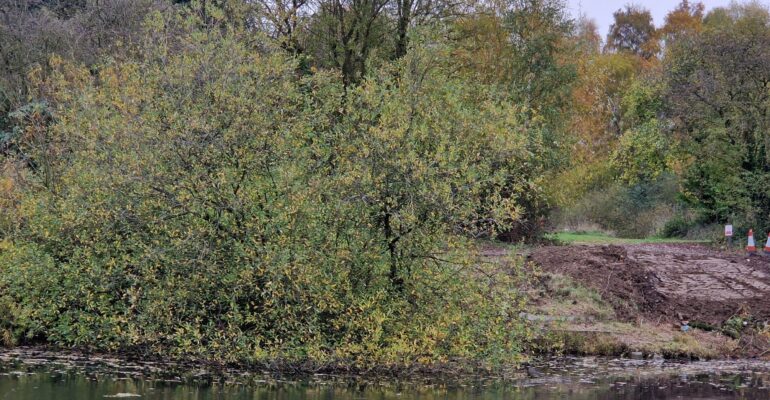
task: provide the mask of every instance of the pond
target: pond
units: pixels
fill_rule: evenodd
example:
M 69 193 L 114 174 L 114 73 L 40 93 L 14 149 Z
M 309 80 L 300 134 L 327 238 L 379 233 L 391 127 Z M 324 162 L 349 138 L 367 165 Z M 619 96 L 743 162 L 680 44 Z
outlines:
M 293 379 L 230 370 L 215 376 L 202 369 L 177 374 L 174 367 L 164 364 L 122 362 L 108 358 L 73 356 L 13 354 L 0 353 L 0 399 L 31 400 L 57 400 L 126 398 L 166 400 L 261 399 L 289 400 L 322 399 L 362 400 L 377 399 L 625 399 L 650 400 L 684 398 L 711 399 L 770 399 L 770 362 L 755 361 L 677 362 L 658 360 L 640 360 L 568 357 L 540 361 L 529 373 L 500 378 L 439 381 L 412 379 L 406 382 L 386 382 L 327 375 L 315 375 Z

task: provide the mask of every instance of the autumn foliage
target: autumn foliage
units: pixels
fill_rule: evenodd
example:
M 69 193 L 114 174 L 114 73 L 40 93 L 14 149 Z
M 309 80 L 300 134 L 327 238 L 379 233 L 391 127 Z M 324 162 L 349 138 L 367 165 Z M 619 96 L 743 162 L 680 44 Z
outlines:
M 561 0 L 441 1 L 394 0 L 246 1 L 241 0 L 53 2 L 17 0 L 0 5 L 0 312 L 0 342 L 9 345 L 35 343 L 227 362 L 304 366 L 433 365 L 461 360 L 487 364 L 517 361 L 533 346 L 533 329 L 522 319 L 524 275 L 515 260 L 492 263 L 480 255 L 480 240 L 539 241 L 545 229 L 596 226 L 623 236 L 690 235 L 726 222 L 760 231 L 770 229 L 769 116 L 770 12 L 757 2 L 740 3 L 707 11 L 701 4 L 681 1 L 659 27 L 641 6 L 618 9 L 610 35 L 604 40 L 588 18 L 573 19 Z

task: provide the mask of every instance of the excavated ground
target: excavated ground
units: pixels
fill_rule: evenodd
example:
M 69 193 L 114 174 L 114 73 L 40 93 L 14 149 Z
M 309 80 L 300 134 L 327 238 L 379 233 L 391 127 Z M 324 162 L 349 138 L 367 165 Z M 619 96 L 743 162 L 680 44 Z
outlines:
M 620 319 L 631 321 L 640 317 L 659 322 L 679 322 L 682 318 L 720 326 L 733 316 L 749 316 L 761 321 L 770 321 L 770 257 L 724 252 L 701 245 L 687 244 L 643 244 L 639 245 L 594 245 L 545 247 L 534 250 L 529 256 L 530 260 L 547 272 L 563 274 L 599 292 L 604 299 L 611 304 Z

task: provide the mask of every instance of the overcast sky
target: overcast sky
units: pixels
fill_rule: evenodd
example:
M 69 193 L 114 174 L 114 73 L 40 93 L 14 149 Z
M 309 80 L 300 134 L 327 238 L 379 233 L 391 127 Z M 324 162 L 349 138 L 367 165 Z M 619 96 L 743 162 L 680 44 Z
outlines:
M 630 2 L 639 5 L 650 10 L 653 16 L 655 25 L 659 27 L 663 24 L 665 16 L 668 12 L 679 4 L 681 0 L 637 0 L 633 1 L 627 0 L 567 0 L 568 5 L 575 17 L 581 12 L 597 22 L 602 38 L 606 38 L 609 28 L 613 21 L 613 12 L 623 7 Z M 730 0 L 700 0 L 706 7 L 706 12 L 716 7 L 729 5 Z M 762 3 L 770 3 L 770 0 L 763 0 Z

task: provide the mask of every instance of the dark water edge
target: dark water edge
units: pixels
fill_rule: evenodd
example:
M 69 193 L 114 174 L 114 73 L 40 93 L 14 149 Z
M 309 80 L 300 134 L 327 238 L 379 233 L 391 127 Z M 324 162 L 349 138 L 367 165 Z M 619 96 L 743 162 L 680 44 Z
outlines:
M 175 400 L 252 399 L 294 400 L 311 399 L 373 400 L 378 399 L 622 399 L 648 400 L 688 398 L 705 399 L 770 399 L 770 362 L 754 360 L 711 361 L 705 362 L 676 362 L 661 360 L 637 360 L 591 357 L 567 357 L 539 360 L 533 369 L 505 377 L 481 377 L 458 379 L 434 379 L 418 377 L 395 380 L 333 375 L 280 376 L 232 369 L 214 372 L 204 368 L 182 370 L 176 364 L 152 362 L 130 362 L 112 358 L 43 352 L 0 351 L 0 399 L 36 400 L 51 399 L 104 399 L 113 398 Z

